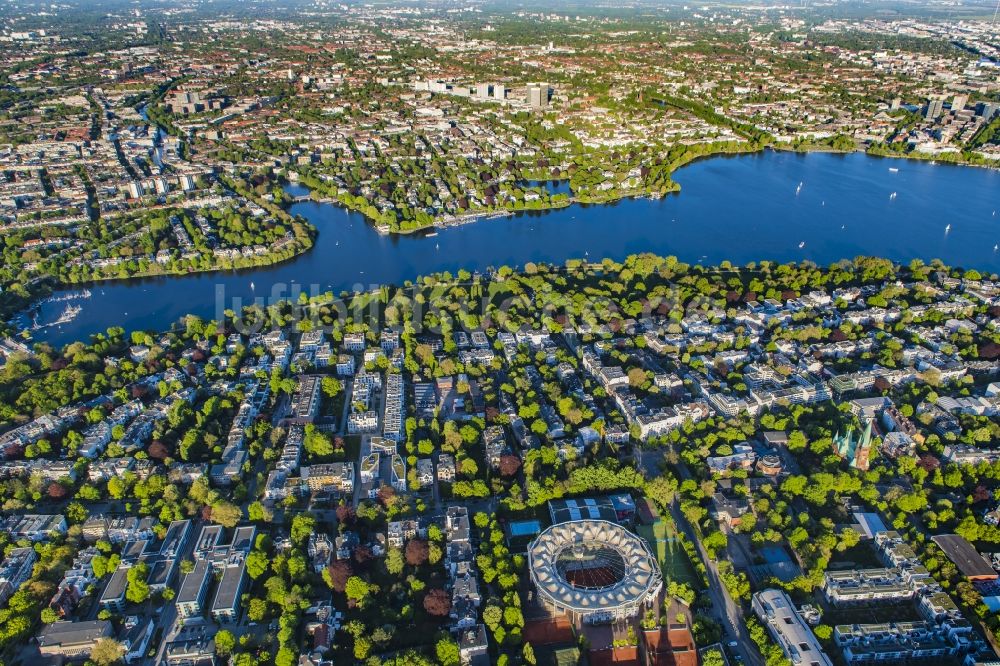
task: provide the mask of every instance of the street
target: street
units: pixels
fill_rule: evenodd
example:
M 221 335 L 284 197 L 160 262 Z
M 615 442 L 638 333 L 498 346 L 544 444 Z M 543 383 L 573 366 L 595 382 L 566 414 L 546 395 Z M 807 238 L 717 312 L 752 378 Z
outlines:
M 742 607 L 733 600 L 729 592 L 720 579 L 716 562 L 710 559 L 690 523 L 681 510 L 675 494 L 670 507 L 671 516 L 678 528 L 683 531 L 695 546 L 702 561 L 705 565 L 709 584 L 707 590 L 724 632 L 723 643 L 727 645 L 736 640 L 737 646 L 726 648 L 742 657 L 745 663 L 754 666 L 765 666 L 765 662 L 753 642 L 747 630 Z M 647 479 L 660 475 L 664 460 L 664 450 L 651 451 L 641 450 L 639 467 Z M 690 471 L 681 463 L 676 466 L 683 480 L 691 478 Z

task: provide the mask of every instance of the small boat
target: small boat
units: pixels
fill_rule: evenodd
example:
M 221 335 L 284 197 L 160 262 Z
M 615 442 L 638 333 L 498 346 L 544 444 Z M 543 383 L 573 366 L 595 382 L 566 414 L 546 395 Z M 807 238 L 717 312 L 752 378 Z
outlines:
M 889 198 L 891 200 L 895 200 L 897 193 L 896 192 L 892 192 Z
M 250 287 L 252 291 L 255 290 L 255 285 L 253 281 L 251 281 L 250 286 Z
M 439 234 L 436 232 L 433 232 L 426 234 L 426 238 L 427 236 L 428 238 L 437 236 Z
M 945 229 L 945 233 L 946 233 L 950 232 L 951 226 L 950 222 L 949 224 L 946 225 Z
M 894 167 L 890 167 L 888 171 L 892 173 L 896 173 L 900 170 L 898 168 Z
M 995 244 L 993 249 L 995 253 L 996 252 L 1000 249 L 1000 244 Z
M 437 251 L 439 248 L 439 243 L 436 243 L 435 248 Z
M 806 243 L 803 241 L 801 242 L 800 242 L 798 246 L 800 249 L 804 248 Z
M 799 194 L 803 186 L 803 182 L 800 182 L 797 187 L 795 192 L 797 196 Z

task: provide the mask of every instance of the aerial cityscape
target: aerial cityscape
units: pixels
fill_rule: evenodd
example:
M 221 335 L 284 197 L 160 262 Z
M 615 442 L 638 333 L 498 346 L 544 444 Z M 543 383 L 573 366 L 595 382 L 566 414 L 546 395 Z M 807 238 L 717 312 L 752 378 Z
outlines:
M 632 0 L 343 0 L 4 0 L 0 19 L 0 666 L 567 666 L 1000 665 L 1000 1 L 996 0 Z

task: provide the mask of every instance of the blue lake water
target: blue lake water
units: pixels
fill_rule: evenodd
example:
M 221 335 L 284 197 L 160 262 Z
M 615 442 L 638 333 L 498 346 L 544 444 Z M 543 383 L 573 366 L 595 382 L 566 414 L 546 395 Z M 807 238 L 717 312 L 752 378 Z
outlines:
M 312 251 L 280 265 L 238 272 L 197 274 L 97 284 L 90 299 L 75 301 L 84 308 L 74 321 L 36 332 L 35 338 L 62 345 L 119 324 L 127 329 L 164 329 L 187 313 L 216 318 L 225 309 L 260 298 L 287 297 L 297 289 L 310 293 L 372 288 L 376 284 L 398 283 L 435 271 L 479 270 L 505 265 L 520 266 L 528 262 L 562 262 L 569 258 L 620 258 L 639 251 L 675 255 L 683 261 L 714 264 L 726 259 L 738 264 L 765 259 L 778 261 L 809 260 L 824 264 L 862 254 L 883 256 L 900 261 L 939 258 L 953 265 L 1000 272 L 1000 253 L 993 248 L 1000 242 L 1000 171 L 877 158 L 862 155 L 768 153 L 702 159 L 674 174 L 683 191 L 660 200 L 635 199 L 599 206 L 574 205 L 560 210 L 489 219 L 441 231 L 436 235 L 380 236 L 362 216 L 325 203 L 298 202 L 290 210 L 314 223 L 320 232 Z M 305 188 L 291 185 L 293 194 L 305 194 Z
M 568 180 L 550 180 L 548 181 L 525 181 L 523 184 L 530 187 L 542 187 L 552 195 L 559 194 L 564 194 L 571 195 L 572 193 Z

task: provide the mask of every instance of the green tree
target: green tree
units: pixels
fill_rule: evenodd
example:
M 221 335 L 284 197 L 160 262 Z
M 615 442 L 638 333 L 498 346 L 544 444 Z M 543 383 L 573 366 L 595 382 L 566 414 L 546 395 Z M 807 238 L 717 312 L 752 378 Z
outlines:
M 242 509 L 237 505 L 221 500 L 211 506 L 211 520 L 216 523 L 229 528 L 235 527 L 243 517 Z
M 362 660 L 367 658 L 371 652 L 372 646 L 372 641 L 364 635 L 355 637 L 353 651 L 355 659 Z
M 260 501 L 255 501 L 250 503 L 247 508 L 249 520 L 255 522 L 270 522 L 273 518 L 273 512 L 262 504 Z
M 399 548 L 392 547 L 386 552 L 386 568 L 389 573 L 393 575 L 398 575 L 403 571 L 404 563 L 402 552 Z
M 293 666 L 297 663 L 296 653 L 290 648 L 282 645 L 278 650 L 275 656 L 275 666 Z
M 701 662 L 702 666 L 725 666 L 725 661 L 721 652 L 716 648 L 714 648 L 702 653 L 701 658 L 702 656 Z
M 332 455 L 334 451 L 333 444 L 329 436 L 319 430 L 318 431 L 312 423 L 305 426 L 303 440 L 303 447 L 310 456 L 318 458 L 323 458 Z
M 345 592 L 348 598 L 353 601 L 359 606 L 363 607 L 372 593 L 373 587 L 368 584 L 365 580 L 357 576 L 351 576 L 348 580 L 346 585 Z
M 128 569 L 127 578 L 126 599 L 131 602 L 136 604 L 141 603 L 149 598 L 148 572 L 148 567 L 144 562 L 140 562 Z
M 522 649 L 522 654 L 526 663 L 533 666 L 537 663 L 534 651 L 532 646 L 530 642 L 525 642 Z
M 442 666 L 458 666 L 461 660 L 458 644 L 453 640 L 449 638 L 442 638 L 437 643 L 435 647 L 436 656 Z
M 297 514 L 292 520 L 290 532 L 290 537 L 293 543 L 300 546 L 306 542 L 315 529 L 316 522 L 314 517 L 304 514 Z
M 248 619 L 254 622 L 260 622 L 266 616 L 267 610 L 267 602 L 262 599 L 254 598 L 250 600 L 248 607 L 247 614 Z
M 110 666 L 120 662 L 124 656 L 125 652 L 123 645 L 113 639 L 105 637 L 100 639 L 94 644 L 89 657 L 92 662 L 98 666 Z
M 336 378 L 331 376 L 326 376 L 321 381 L 321 388 L 323 393 L 330 398 L 334 398 L 342 392 L 343 386 L 342 382 Z
M 268 556 L 263 551 L 257 550 L 253 550 L 248 555 L 246 559 L 246 566 L 247 572 L 251 579 L 255 580 L 265 573 L 268 569 L 270 562 Z
M 230 631 L 223 629 L 216 633 L 214 637 L 216 653 L 221 656 L 225 657 L 231 654 L 236 645 L 236 640 L 234 635 Z

